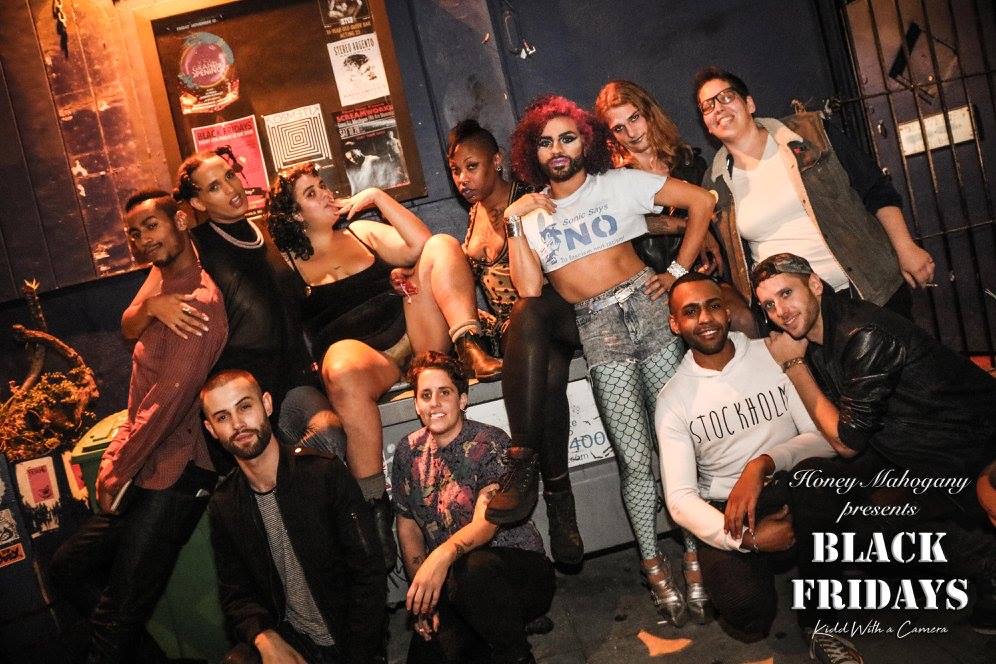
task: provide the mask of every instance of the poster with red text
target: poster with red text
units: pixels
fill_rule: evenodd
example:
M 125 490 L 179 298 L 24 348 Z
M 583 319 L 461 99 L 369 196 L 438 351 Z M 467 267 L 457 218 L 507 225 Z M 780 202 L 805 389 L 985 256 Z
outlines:
M 240 175 L 246 190 L 250 211 L 259 211 L 263 209 L 265 193 L 268 187 L 268 174 L 263 155 L 255 116 L 248 116 L 215 124 L 192 128 L 193 139 L 196 151 L 213 150 L 223 146 L 230 147 L 241 169 Z

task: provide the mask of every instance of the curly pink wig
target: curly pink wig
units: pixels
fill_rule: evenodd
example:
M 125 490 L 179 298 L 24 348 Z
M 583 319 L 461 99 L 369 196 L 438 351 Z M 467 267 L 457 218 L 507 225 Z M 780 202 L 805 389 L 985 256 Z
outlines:
M 607 146 L 609 135 L 607 128 L 590 113 L 572 101 L 558 95 L 544 95 L 534 100 L 526 109 L 511 137 L 511 163 L 516 177 L 536 187 L 545 186 L 548 182 L 547 175 L 541 170 L 537 154 L 537 142 L 546 124 L 553 118 L 566 117 L 575 121 L 584 146 L 583 158 L 585 171 L 592 174 L 604 173 L 612 167 L 611 155 Z

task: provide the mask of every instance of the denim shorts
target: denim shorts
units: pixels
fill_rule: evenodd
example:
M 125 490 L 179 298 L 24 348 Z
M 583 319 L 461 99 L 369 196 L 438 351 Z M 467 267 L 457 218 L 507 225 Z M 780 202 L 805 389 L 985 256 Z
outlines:
M 670 346 L 679 342 L 669 328 L 667 296 L 663 295 L 656 300 L 651 300 L 644 291 L 644 285 L 655 273 L 648 267 L 616 286 L 592 298 L 576 303 L 574 309 L 582 345 L 589 368 L 609 363 L 624 362 L 640 362 Z

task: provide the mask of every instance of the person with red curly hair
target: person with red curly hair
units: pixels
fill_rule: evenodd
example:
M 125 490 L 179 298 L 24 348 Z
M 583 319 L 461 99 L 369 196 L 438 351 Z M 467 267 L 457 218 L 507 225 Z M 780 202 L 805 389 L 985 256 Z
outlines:
M 640 550 L 643 571 L 658 611 L 678 626 L 687 619 L 687 606 L 673 579 L 667 559 L 657 549 L 656 512 L 658 496 L 651 464 L 654 446 L 650 409 L 658 392 L 674 372 L 683 352 L 682 343 L 667 326 L 667 290 L 677 277 L 685 273 L 698 255 L 713 211 L 713 197 L 705 190 L 680 180 L 632 169 L 611 169 L 607 128 L 574 102 L 552 94 L 535 100 L 528 108 L 512 136 L 512 164 L 518 177 L 543 190 L 521 197 L 504 210 L 513 284 L 521 297 L 539 296 L 545 277 L 574 308 L 595 399 L 619 464 L 624 504 Z M 664 205 L 688 210 L 687 229 L 676 259 L 662 275 L 654 272 L 639 258 L 630 240 L 647 232 L 646 214 L 659 213 Z M 492 500 L 489 519 L 503 519 L 501 492 Z

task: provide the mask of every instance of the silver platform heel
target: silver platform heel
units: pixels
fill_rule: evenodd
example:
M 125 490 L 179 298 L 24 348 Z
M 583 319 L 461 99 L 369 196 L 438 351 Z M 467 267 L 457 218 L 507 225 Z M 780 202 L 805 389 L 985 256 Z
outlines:
M 684 537 L 686 552 L 683 562 L 683 569 L 686 585 L 686 601 L 689 613 L 698 624 L 703 625 L 711 621 L 712 617 L 712 609 L 710 601 L 702 580 L 701 568 L 697 556 L 697 543 L 692 535 L 686 531 Z M 694 574 L 695 580 L 691 578 Z
M 658 613 L 664 618 L 668 620 L 676 627 L 681 627 L 687 622 L 688 614 L 688 608 L 684 597 L 675 583 L 668 558 L 659 552 L 655 564 L 648 566 L 641 562 L 642 573 L 644 577 L 644 584 L 649 590 Z M 660 576 L 658 580 L 650 580 L 655 576 Z

